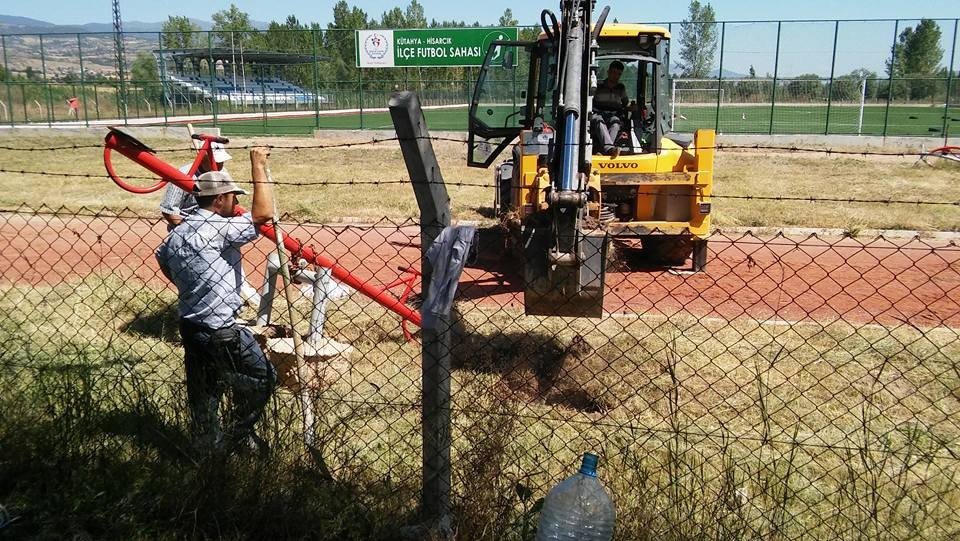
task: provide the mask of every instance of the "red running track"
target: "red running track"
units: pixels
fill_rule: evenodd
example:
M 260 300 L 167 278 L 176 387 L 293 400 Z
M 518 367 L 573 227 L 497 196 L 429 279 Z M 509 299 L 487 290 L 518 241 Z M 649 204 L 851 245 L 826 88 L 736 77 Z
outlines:
M 680 274 L 662 269 L 630 273 L 608 272 L 604 308 L 607 313 L 672 315 L 685 312 L 696 317 L 745 318 L 760 320 L 815 321 L 824 324 L 840 320 L 860 324 L 947 326 L 960 328 L 960 248 L 950 241 L 913 239 L 790 238 L 716 234 L 711 240 L 706 273 Z M 152 256 L 166 232 L 163 224 L 140 218 L 86 217 L 0 213 L 0 284 L 50 284 L 79 279 L 91 273 L 114 272 L 131 279 L 167 285 Z M 419 267 L 419 228 L 412 224 L 384 223 L 375 227 L 287 225 L 284 232 L 329 255 L 362 278 L 382 285 L 400 276 L 399 266 Z M 522 287 L 507 276 L 481 269 L 467 268 L 461 278 L 459 298 L 486 306 L 522 309 Z M 245 251 L 245 266 L 254 285 L 261 284 L 265 257 L 274 246 L 262 238 Z

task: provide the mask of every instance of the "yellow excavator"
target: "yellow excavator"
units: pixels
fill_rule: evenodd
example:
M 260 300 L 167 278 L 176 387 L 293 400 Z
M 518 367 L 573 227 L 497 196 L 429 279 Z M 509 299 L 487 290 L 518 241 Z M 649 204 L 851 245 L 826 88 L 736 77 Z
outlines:
M 651 25 L 606 23 L 609 6 L 593 21 L 594 0 L 560 0 L 560 20 L 548 9 L 541 13 L 542 32 L 534 41 L 496 41 L 490 45 L 478 76 L 469 111 L 468 166 L 488 168 L 508 146 L 513 154 L 496 167 L 494 212 L 518 221 L 524 264 L 524 308 L 527 315 L 601 316 L 603 308 L 604 282 L 610 241 L 640 253 L 642 260 L 660 267 L 681 267 L 689 261 L 694 272 L 705 269 L 710 221 L 715 131 L 701 128 L 691 136 L 671 132 L 669 56 L 670 33 L 667 29 Z M 596 134 L 609 115 L 595 114 L 593 99 L 598 87 L 598 76 L 612 70 L 620 71 L 626 103 L 617 114 L 621 129 L 605 142 Z

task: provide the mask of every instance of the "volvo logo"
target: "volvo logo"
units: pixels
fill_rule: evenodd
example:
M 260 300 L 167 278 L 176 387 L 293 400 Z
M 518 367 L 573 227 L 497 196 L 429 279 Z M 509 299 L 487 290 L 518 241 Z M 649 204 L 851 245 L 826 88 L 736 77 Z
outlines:
M 602 162 L 594 162 L 594 165 L 598 167 L 598 169 L 639 169 L 639 163 L 633 162 Z

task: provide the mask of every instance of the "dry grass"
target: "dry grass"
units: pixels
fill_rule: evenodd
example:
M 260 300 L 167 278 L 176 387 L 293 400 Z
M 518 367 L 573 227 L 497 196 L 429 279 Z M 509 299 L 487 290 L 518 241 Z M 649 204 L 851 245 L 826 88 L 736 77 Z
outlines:
M 946 162 L 936 167 L 914 166 L 915 157 L 850 157 L 803 154 L 766 153 L 751 151 L 726 151 L 718 154 L 716 165 L 716 195 L 801 196 L 878 199 L 884 198 L 954 202 L 960 200 L 960 168 Z M 295 219 L 328 222 L 348 217 L 371 221 L 385 217 L 399 219 L 417 216 L 417 207 L 409 185 L 292 186 L 285 183 L 397 181 L 408 177 L 397 143 L 383 144 L 319 150 L 275 150 L 271 158 L 274 179 L 283 184 L 277 191 L 280 209 Z M 853 230 L 880 228 L 960 231 L 960 209 L 954 206 L 902 205 L 748 201 L 717 198 L 714 207 L 714 226 L 789 226 L 832 227 Z M 146 214 L 156 213 L 161 193 L 135 197 L 102 178 L 64 178 L 0 172 L 0 205 L 7 208 L 19 205 L 127 208 Z M 98 148 L 48 152 L 0 151 L 0 165 L 7 170 L 35 170 L 104 175 L 102 159 Z M 437 140 L 434 144 L 447 183 L 492 184 L 492 171 L 465 167 L 465 145 Z M 483 220 L 493 200 L 492 187 L 449 187 L 456 219 Z M 267 143 L 289 146 L 369 141 L 370 135 L 326 133 L 318 139 L 271 138 L 233 139 L 234 146 Z M 0 145 L 24 148 L 99 143 L 100 138 L 26 135 L 0 137 Z M 249 179 L 249 163 L 243 150 L 237 148 L 230 170 L 237 179 Z M 145 141 L 156 148 L 186 148 L 185 140 L 158 139 Z M 181 164 L 190 160 L 189 152 L 162 154 L 170 163 Z M 119 159 L 122 174 L 143 175 L 144 170 Z
M 619 507 L 618 531 L 621 538 L 848 538 L 852 536 L 945 539 L 960 531 L 954 510 L 960 502 L 960 482 L 954 465 L 960 452 L 960 382 L 958 333 L 951 329 L 807 324 L 775 325 L 748 320 L 731 321 L 652 317 L 579 320 L 536 318 L 461 303 L 460 326 L 455 334 L 453 389 L 453 455 L 458 524 L 466 538 L 499 538 L 531 532 L 537 520 L 536 502 L 552 484 L 570 472 L 579 453 L 590 448 L 603 456 L 602 474 Z M 172 293 L 111 275 L 48 288 L 5 287 L 0 293 L 0 307 L 8 316 L 0 327 L 8 351 L 3 360 L 32 359 L 38 369 L 45 359 L 96 364 L 100 397 L 133 392 L 130 379 L 144 378 L 154 390 L 146 399 L 165 410 L 182 411 L 180 352 L 170 333 Z M 350 373 L 321 395 L 321 443 L 324 459 L 336 479 L 350 478 L 393 488 L 367 499 L 389 517 L 413 509 L 419 465 L 419 344 L 404 342 L 395 318 L 359 297 L 338 303 L 330 311 L 327 330 L 332 337 L 355 346 Z M 296 401 L 287 393 L 279 393 L 268 426 L 273 442 L 293 464 L 299 452 Z M 136 440 L 119 439 L 129 453 L 137 454 Z

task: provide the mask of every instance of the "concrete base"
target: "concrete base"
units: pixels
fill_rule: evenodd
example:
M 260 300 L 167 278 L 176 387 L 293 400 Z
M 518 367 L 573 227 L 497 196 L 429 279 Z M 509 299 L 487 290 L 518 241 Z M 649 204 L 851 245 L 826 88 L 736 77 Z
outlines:
M 292 391 L 299 392 L 304 389 L 322 390 L 332 385 L 351 369 L 348 358 L 354 349 L 350 346 L 325 337 L 314 343 L 303 341 L 304 361 L 298 370 L 293 340 L 290 336 L 282 338 L 269 338 L 266 342 L 265 353 L 277 369 L 279 382 Z

